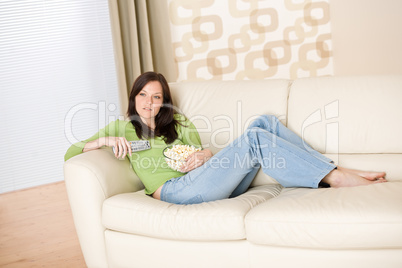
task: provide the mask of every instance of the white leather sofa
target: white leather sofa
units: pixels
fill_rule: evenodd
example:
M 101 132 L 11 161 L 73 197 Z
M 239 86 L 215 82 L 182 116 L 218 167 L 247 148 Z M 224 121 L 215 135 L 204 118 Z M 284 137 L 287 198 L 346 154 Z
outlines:
M 402 267 L 402 76 L 390 76 L 346 77 L 325 77 L 294 80 L 216 81 L 173 83 L 171 87 L 175 103 L 184 114 L 192 120 L 199 130 L 205 148 L 217 152 L 240 134 L 254 118 L 261 114 L 274 114 L 316 149 L 331 158 L 341 166 L 365 170 L 386 171 L 388 183 L 348 188 L 284 188 L 260 171 L 248 192 L 236 198 L 194 205 L 175 205 L 156 200 L 144 194 L 143 187 L 127 160 L 116 160 L 109 149 L 102 149 L 75 156 L 65 163 L 65 179 L 76 228 L 84 256 L 88 267 L 315 267 Z

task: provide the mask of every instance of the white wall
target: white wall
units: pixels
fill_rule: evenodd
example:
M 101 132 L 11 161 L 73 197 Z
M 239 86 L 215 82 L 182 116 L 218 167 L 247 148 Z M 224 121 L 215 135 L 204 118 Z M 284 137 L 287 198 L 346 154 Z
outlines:
M 397 74 L 402 74 L 402 0 L 330 0 L 330 10 L 332 34 L 334 75 Z

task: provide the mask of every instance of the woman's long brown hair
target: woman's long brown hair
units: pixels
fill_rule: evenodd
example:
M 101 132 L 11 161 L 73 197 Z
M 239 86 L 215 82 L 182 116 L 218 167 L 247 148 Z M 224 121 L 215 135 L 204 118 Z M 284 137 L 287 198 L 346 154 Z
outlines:
M 140 139 L 152 137 L 153 135 L 163 137 L 167 144 L 171 143 L 179 137 L 175 126 L 180 123 L 174 119 L 175 112 L 169 86 L 164 76 L 161 74 L 153 72 L 145 72 L 136 79 L 133 85 L 129 98 L 129 104 L 127 113 L 135 129 L 137 135 Z M 152 81 L 157 81 L 161 84 L 163 92 L 163 104 L 155 118 L 155 122 L 156 126 L 154 132 L 145 124 L 142 121 L 136 109 L 135 98 L 147 83 Z

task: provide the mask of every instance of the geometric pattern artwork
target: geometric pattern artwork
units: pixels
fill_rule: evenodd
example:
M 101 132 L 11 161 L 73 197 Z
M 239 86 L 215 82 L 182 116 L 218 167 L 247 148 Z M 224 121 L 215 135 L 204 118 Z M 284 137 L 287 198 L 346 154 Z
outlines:
M 238 80 L 276 78 L 294 79 L 304 77 L 333 75 L 332 48 L 329 9 L 329 0 L 283 0 L 279 1 L 243 0 L 168 0 L 170 25 L 177 71 L 178 73 L 177 81 L 218 80 Z

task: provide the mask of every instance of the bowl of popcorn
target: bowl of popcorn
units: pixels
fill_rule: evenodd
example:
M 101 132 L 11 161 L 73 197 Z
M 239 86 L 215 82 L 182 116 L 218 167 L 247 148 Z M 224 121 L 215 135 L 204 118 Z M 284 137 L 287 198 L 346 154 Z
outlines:
M 181 168 L 184 164 L 188 156 L 195 152 L 201 151 L 203 149 L 194 146 L 192 145 L 173 145 L 167 147 L 163 150 L 163 154 L 165 158 L 165 160 L 169 167 L 173 169 L 173 170 L 180 171 Z

